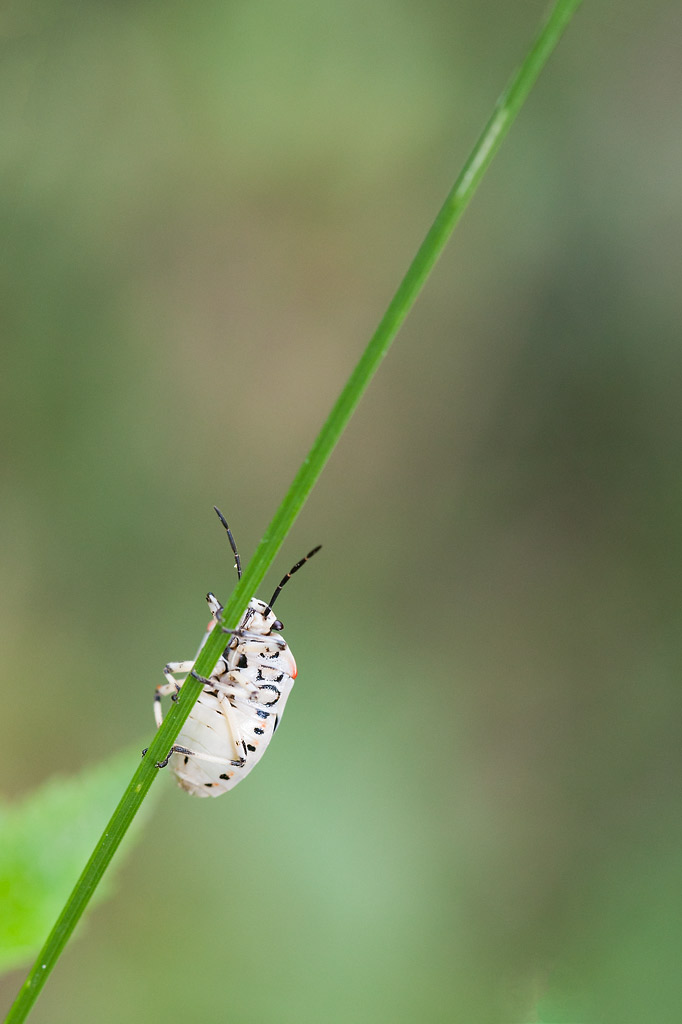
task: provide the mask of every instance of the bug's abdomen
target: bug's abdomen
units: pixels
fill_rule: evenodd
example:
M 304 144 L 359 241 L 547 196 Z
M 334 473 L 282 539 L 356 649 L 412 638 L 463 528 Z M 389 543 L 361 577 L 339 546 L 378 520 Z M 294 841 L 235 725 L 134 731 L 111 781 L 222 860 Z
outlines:
M 177 752 L 173 754 L 170 763 L 182 787 L 197 796 L 218 796 L 232 788 L 247 775 L 263 755 L 275 731 L 294 681 L 296 665 L 290 650 L 279 636 L 269 640 L 265 637 L 261 640 L 244 640 L 233 648 L 227 648 L 209 685 L 205 686 L 180 733 L 176 744 L 198 753 L 219 759 L 221 763 L 203 760 Z
M 228 722 L 220 707 L 220 701 L 204 689 L 193 708 L 178 737 L 177 744 L 200 754 L 222 757 L 226 763 L 218 764 L 176 752 L 170 758 L 170 765 L 182 787 L 198 796 L 218 795 L 235 785 L 244 775 L 237 774 L 238 768 L 226 762 L 237 761 L 241 758 L 228 726 Z

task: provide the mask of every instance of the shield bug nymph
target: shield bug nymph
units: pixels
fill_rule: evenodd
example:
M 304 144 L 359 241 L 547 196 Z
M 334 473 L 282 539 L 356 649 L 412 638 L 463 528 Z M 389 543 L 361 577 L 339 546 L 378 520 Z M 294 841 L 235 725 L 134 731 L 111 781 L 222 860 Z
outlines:
M 218 796 L 232 788 L 247 775 L 263 755 L 277 728 L 297 674 L 296 663 L 288 645 L 280 633 L 284 626 L 271 610 L 284 585 L 319 549 L 319 545 L 293 566 L 278 585 L 268 604 L 253 597 L 235 631 L 222 627 L 222 605 L 211 592 L 206 596 L 212 616 L 196 656 L 213 628 L 223 629 L 230 639 L 209 678 L 197 677 L 193 670 L 195 660 L 168 663 L 164 670 L 165 682 L 155 687 L 154 710 L 157 727 L 162 723 L 161 697 L 169 695 L 175 698 L 188 674 L 203 683 L 203 688 L 168 756 L 157 767 L 170 765 L 182 788 L 197 796 Z M 241 578 L 241 562 L 231 530 L 221 512 L 216 508 L 233 550 L 238 577 Z

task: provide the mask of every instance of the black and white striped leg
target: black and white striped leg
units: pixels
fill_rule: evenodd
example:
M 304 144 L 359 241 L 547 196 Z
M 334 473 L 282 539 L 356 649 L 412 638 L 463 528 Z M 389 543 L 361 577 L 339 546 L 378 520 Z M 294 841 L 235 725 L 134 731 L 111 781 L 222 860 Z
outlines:
M 233 760 L 193 751 L 188 748 L 178 745 L 174 745 L 170 749 L 165 759 L 160 762 L 156 762 L 156 767 L 160 769 L 167 766 L 173 753 L 179 753 L 189 757 L 192 757 L 199 761 L 208 762 L 233 767 L 239 768 L 243 767 L 246 762 L 246 757 L 241 757 L 237 760 Z
M 157 729 L 162 724 L 163 718 L 161 702 L 162 697 L 170 695 L 172 700 L 176 701 L 182 685 L 182 683 L 174 678 L 174 674 L 179 673 L 187 673 L 191 670 L 194 663 L 193 661 L 170 662 L 165 666 L 163 674 L 166 680 L 166 684 L 160 684 L 155 688 L 154 703 L 154 712 Z
M 211 680 L 205 677 L 199 675 L 192 669 L 189 673 L 195 680 L 205 685 L 212 686 L 213 684 Z

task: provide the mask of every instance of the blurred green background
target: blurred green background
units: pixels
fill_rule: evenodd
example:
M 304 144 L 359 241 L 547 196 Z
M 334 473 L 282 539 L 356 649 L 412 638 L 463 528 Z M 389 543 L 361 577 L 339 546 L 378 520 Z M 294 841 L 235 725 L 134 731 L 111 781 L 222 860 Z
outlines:
M 264 761 L 241 787 L 218 801 L 191 801 L 164 776 L 162 801 L 118 879 L 114 898 L 96 909 L 59 964 L 32 1016 L 37 1024 L 128 1020 L 302 1024 L 309 1022 L 655 1022 L 682 1020 L 682 843 L 680 749 L 682 462 L 680 231 L 682 11 L 667 0 L 585 3 L 559 47 L 279 556 L 261 597 L 313 543 L 325 550 L 286 591 L 279 608 L 300 672 L 283 726 Z M 166 660 L 192 657 L 207 620 L 205 591 L 227 596 L 234 582 L 227 542 L 210 506 L 223 508 L 247 560 L 545 9 L 544 0 L 383 0 L 379 2 L 14 2 L 3 11 L 0 71 L 3 266 L 2 501 L 3 796 L 18 800 L 55 772 L 73 773 L 153 734 L 152 692 Z M 0 982 L 3 1009 L 24 976 L 17 971 Z

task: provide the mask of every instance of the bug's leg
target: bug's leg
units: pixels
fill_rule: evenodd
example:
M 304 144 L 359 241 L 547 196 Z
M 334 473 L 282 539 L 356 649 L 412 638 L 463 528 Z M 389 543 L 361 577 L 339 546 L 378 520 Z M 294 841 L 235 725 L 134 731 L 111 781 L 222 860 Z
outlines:
M 162 696 L 167 696 L 172 693 L 173 699 L 177 699 L 177 695 L 182 685 L 175 680 L 172 680 L 165 684 L 159 684 L 156 688 L 154 696 L 154 712 L 157 729 L 161 726 L 163 719 L 161 700 Z
M 222 632 L 231 633 L 241 639 L 248 641 L 254 641 L 260 644 L 273 644 L 281 649 L 287 648 L 287 643 L 282 637 L 271 634 L 266 635 L 252 632 L 245 630 L 230 630 L 223 628 Z
M 166 665 L 164 669 L 164 675 L 169 682 L 172 681 L 172 675 L 179 673 L 186 673 L 190 671 L 194 665 L 194 661 L 190 660 L 175 662 L 171 662 Z
M 171 699 L 175 701 L 183 684 L 174 678 L 174 673 L 187 673 L 192 667 L 194 663 L 191 661 L 183 661 L 181 662 L 172 662 L 167 664 L 164 669 L 165 684 L 160 684 L 155 688 L 154 703 L 154 711 L 157 728 L 162 724 L 163 718 L 161 704 L 161 697 L 171 695 Z
M 192 669 L 189 673 L 195 680 L 201 683 L 206 686 L 213 686 L 214 684 L 212 680 L 208 678 L 199 675 Z
M 253 677 L 247 670 L 235 669 L 229 674 L 235 685 L 239 687 L 249 696 L 246 697 L 251 707 L 259 707 L 266 709 L 273 707 L 280 699 L 282 695 L 282 690 L 277 684 L 282 683 L 285 673 L 279 672 L 272 665 L 261 665 Z M 236 694 L 244 699 L 242 694 Z
M 173 745 L 164 760 L 156 763 L 156 768 L 163 768 L 167 766 L 170 758 L 173 753 L 180 753 L 198 760 L 228 766 L 240 768 L 246 763 L 246 757 L 241 757 L 237 760 L 233 760 L 193 751 L 185 747 L 178 745 Z
M 193 661 L 183 661 L 181 662 L 172 662 L 167 664 L 164 669 L 164 675 L 167 681 L 167 687 L 162 689 L 161 694 L 166 695 L 170 692 L 172 701 L 177 701 L 180 688 L 182 684 L 174 679 L 174 674 L 187 673 L 191 670 L 194 663 Z
M 222 632 L 231 635 L 245 639 L 263 641 L 264 639 L 263 634 L 252 633 L 247 630 L 235 629 L 228 629 L 223 626 L 222 614 L 225 609 L 213 593 L 207 594 L 207 603 L 216 622 L 221 628 Z M 286 647 L 286 643 L 282 638 L 274 636 L 268 636 L 268 642 L 272 642 L 281 647 L 282 649 Z
M 283 650 L 287 647 L 286 641 L 281 637 L 270 634 L 266 635 L 239 629 L 228 629 L 221 626 L 221 631 L 226 634 L 230 634 L 242 640 L 255 641 L 261 644 L 273 644 Z
M 252 679 L 249 671 L 237 668 L 224 672 L 216 683 L 211 682 L 211 687 L 217 687 L 221 703 L 227 698 L 232 706 L 234 700 L 246 702 L 250 705 L 257 701 L 258 693 L 258 684 Z
M 222 604 L 212 592 L 209 592 L 206 598 L 209 608 L 216 623 L 222 628 L 224 607 Z M 233 630 L 227 630 L 223 628 L 223 632 L 230 633 L 234 633 L 239 631 Z
M 228 700 L 220 700 L 220 707 L 224 717 L 236 751 L 242 751 L 241 762 L 241 768 L 245 765 L 248 759 L 249 752 L 249 748 L 243 737 L 240 729 L 235 717 L 234 710 Z

